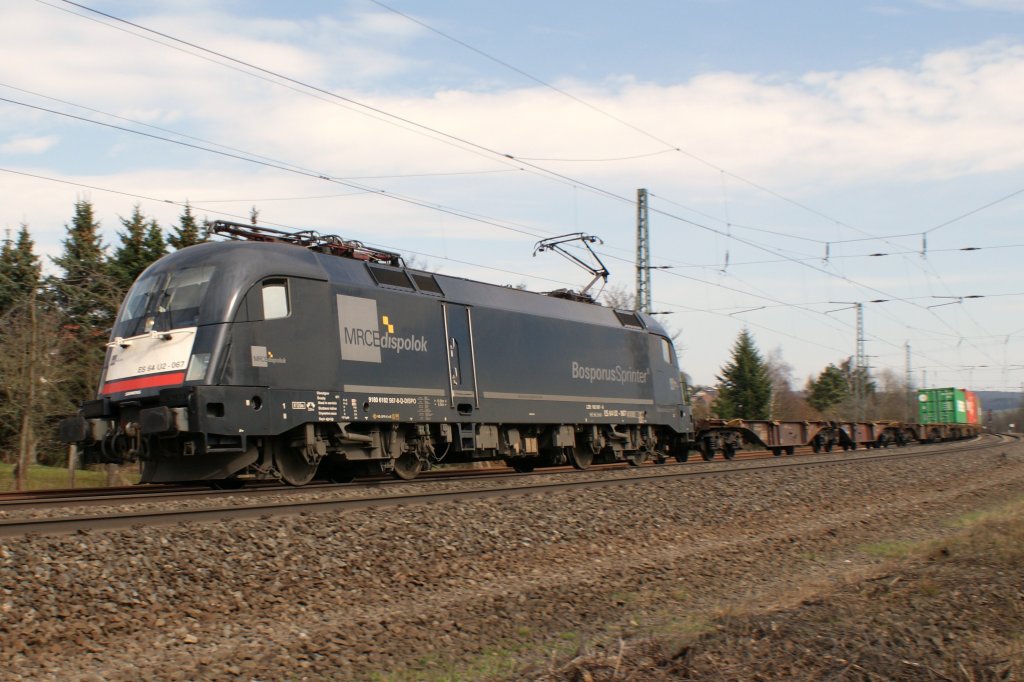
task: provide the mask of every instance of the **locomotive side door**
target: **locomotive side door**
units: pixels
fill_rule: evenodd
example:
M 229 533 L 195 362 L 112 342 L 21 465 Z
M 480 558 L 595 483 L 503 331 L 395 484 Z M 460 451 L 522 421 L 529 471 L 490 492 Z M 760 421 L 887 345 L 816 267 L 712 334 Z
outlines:
M 442 303 L 444 319 L 448 371 L 450 386 L 450 406 L 457 409 L 459 414 L 466 415 L 472 414 L 473 410 L 479 407 L 479 396 L 477 388 L 477 377 L 475 359 L 475 351 L 472 326 L 472 311 L 468 306 L 446 303 Z

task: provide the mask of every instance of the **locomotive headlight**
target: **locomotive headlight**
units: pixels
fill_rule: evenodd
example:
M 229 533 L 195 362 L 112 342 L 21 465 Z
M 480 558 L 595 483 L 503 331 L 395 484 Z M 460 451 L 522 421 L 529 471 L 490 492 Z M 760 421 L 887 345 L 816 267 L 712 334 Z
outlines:
M 194 354 L 191 356 L 185 381 L 204 380 L 209 364 L 211 355 L 208 353 L 202 353 L 200 354 Z

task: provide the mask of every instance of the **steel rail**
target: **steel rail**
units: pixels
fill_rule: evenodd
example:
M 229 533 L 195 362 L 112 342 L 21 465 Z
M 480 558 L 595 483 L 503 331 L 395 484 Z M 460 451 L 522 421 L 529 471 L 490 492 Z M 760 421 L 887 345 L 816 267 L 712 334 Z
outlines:
M 539 475 L 577 471 L 569 465 L 542 468 L 529 473 L 519 473 L 506 466 L 497 466 L 487 469 L 454 469 L 446 471 L 435 470 L 421 473 L 414 481 L 396 480 L 389 476 L 377 476 L 360 478 L 350 483 L 333 483 L 319 481 L 300 487 L 284 485 L 274 481 L 247 481 L 243 487 L 235 489 L 215 489 L 202 485 L 144 484 L 117 487 L 39 490 L 0 493 L 0 510 L 17 510 L 55 506 L 76 506 L 81 507 L 152 501 L 198 498 L 217 496 L 282 494 L 348 487 L 368 487 L 397 485 L 435 481 L 453 482 L 483 477 L 495 478 Z M 737 452 L 736 461 L 772 458 L 770 451 Z M 595 465 L 587 470 L 592 472 L 625 469 L 630 465 L 622 462 Z M 693 464 L 703 463 L 698 457 L 689 462 Z
M 82 516 L 0 520 L 0 538 L 29 534 L 61 534 L 84 531 L 120 529 L 137 525 L 147 525 L 254 518 L 269 515 L 288 515 L 326 511 L 344 511 L 386 506 L 426 504 L 446 500 L 475 500 L 514 495 L 531 495 L 570 490 L 603 488 L 680 479 L 719 476 L 745 471 L 759 472 L 790 468 L 847 465 L 868 461 L 889 461 L 940 456 L 995 448 L 1013 439 L 1001 437 L 995 442 L 976 442 L 963 446 L 923 452 L 919 450 L 889 454 L 869 454 L 832 459 L 771 460 L 762 465 L 719 468 L 713 470 L 691 469 L 639 476 L 552 482 L 532 485 L 478 488 L 472 490 L 442 491 L 358 498 L 280 502 L 256 505 L 146 511 L 94 516 Z

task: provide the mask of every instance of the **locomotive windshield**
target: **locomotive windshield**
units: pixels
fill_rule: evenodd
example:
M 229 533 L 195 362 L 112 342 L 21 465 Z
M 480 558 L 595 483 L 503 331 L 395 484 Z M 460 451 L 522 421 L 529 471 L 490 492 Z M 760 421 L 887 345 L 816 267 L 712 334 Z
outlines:
M 194 326 L 198 323 L 200 306 L 214 269 L 212 265 L 153 274 L 142 278 L 135 283 L 122 307 L 113 330 L 114 337 L 128 338 L 153 331 L 164 331 Z

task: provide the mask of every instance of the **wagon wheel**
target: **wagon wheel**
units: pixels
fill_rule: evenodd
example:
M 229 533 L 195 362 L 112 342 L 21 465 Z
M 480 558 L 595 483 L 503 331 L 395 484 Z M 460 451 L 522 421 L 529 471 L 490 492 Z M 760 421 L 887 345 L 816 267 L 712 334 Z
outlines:
M 715 449 L 709 444 L 706 443 L 701 445 L 701 456 L 704 461 L 712 461 L 715 456 Z
M 733 444 L 725 444 L 723 447 L 723 455 L 726 460 L 731 460 L 735 458 L 736 452 L 736 446 Z
M 683 446 L 677 450 L 674 456 L 677 462 L 682 463 L 686 463 L 689 457 L 690 451 L 689 446 Z
M 569 447 L 567 450 L 568 457 L 570 462 L 574 468 L 581 470 L 587 469 L 593 464 L 594 454 L 589 448 L 581 448 Z
M 281 480 L 286 483 L 293 486 L 303 486 L 313 479 L 317 471 L 319 461 L 309 462 L 300 450 L 276 441 L 273 445 L 273 455 L 274 465 Z
M 412 480 L 419 474 L 422 469 L 422 462 L 416 454 L 411 452 L 406 452 L 399 456 L 394 462 L 393 472 L 396 477 L 402 480 Z

